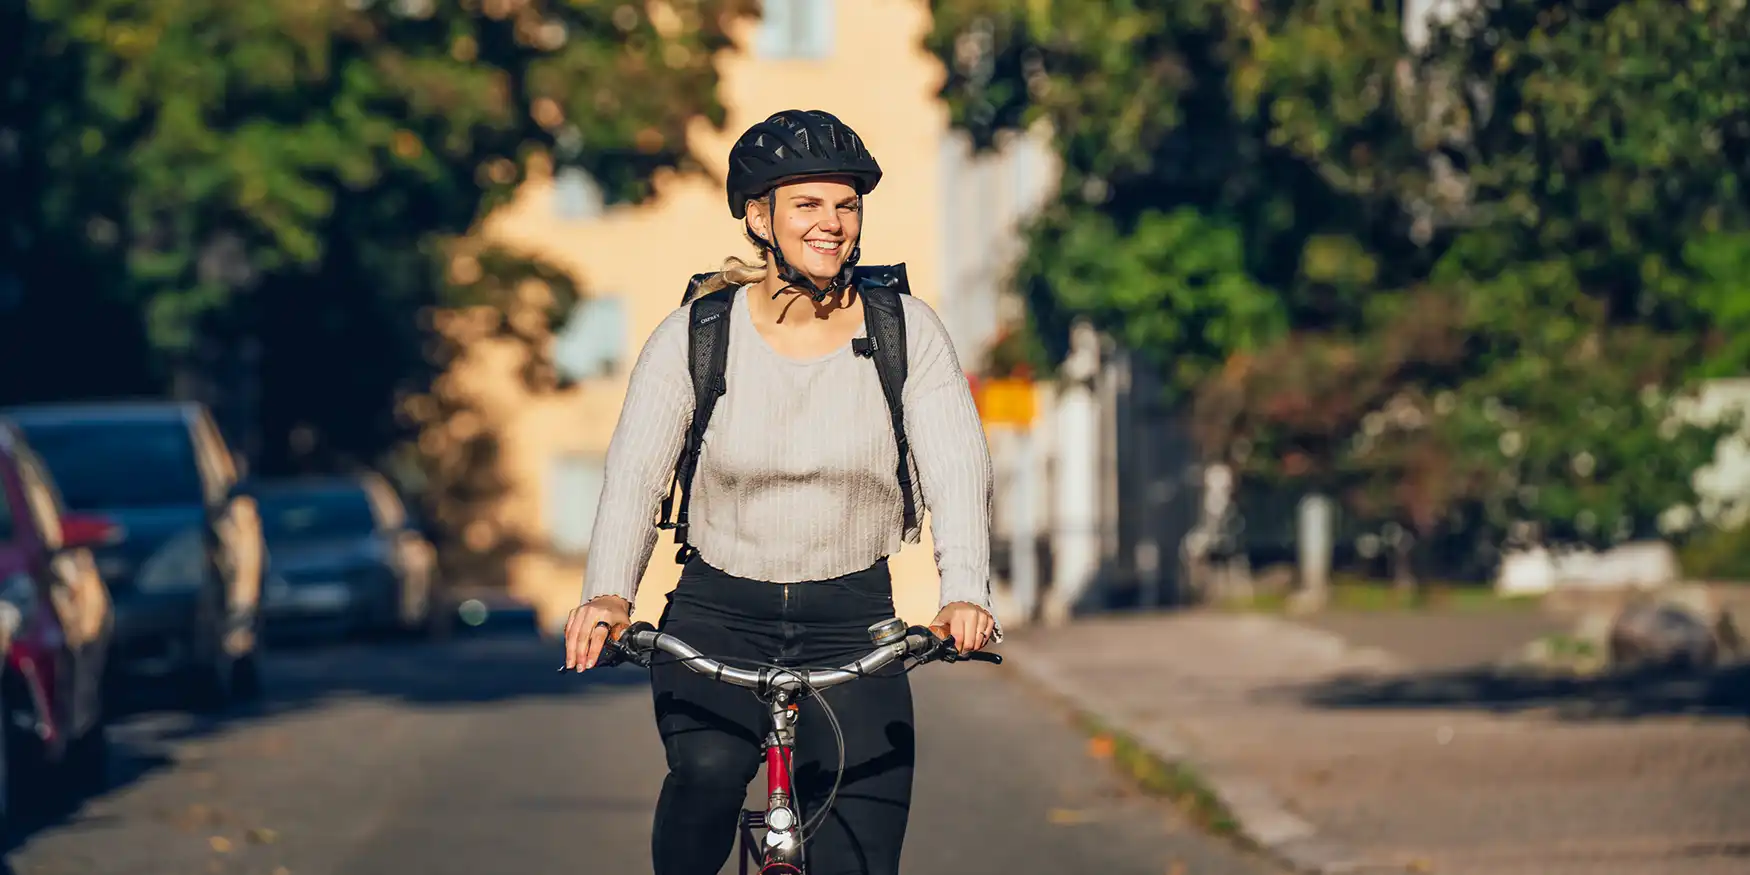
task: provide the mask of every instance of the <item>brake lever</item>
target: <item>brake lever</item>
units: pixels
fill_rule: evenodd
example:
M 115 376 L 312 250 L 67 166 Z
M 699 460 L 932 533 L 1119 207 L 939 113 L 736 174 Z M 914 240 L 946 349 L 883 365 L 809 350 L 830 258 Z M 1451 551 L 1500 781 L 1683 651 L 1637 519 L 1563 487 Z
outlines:
M 939 659 L 945 662 L 974 661 L 984 662 L 992 664 L 1002 664 L 1002 658 L 999 654 L 991 653 L 981 650 L 972 651 L 967 653 L 960 653 L 955 645 L 955 640 L 953 634 L 938 637 Z
M 642 658 L 624 648 L 612 637 L 608 637 L 603 640 L 603 645 L 594 668 L 609 668 L 618 666 L 629 662 L 646 668 L 650 667 L 649 656 Z M 638 626 L 647 624 L 632 624 L 627 628 L 632 631 L 638 631 Z M 556 670 L 561 672 L 569 670 L 566 666 L 561 666 Z
M 636 659 L 612 639 L 608 639 L 603 642 L 603 647 L 598 656 L 596 667 L 601 668 L 611 668 L 629 662 L 636 663 Z
M 630 661 L 637 665 L 637 660 L 629 655 L 616 644 L 610 640 L 605 642 L 603 647 L 599 654 L 594 668 L 612 668 Z M 575 670 L 561 664 L 555 671 L 562 672 Z

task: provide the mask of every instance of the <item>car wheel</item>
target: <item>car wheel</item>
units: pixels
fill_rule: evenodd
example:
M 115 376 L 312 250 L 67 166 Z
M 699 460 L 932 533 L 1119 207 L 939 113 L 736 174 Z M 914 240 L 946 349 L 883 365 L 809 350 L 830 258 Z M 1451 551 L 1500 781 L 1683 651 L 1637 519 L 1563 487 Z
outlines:
M 213 664 L 212 657 L 197 660 L 186 669 L 184 684 L 186 705 L 191 710 L 199 712 L 209 712 L 222 709 L 229 703 L 231 696 L 230 672 L 217 669 Z
M 13 834 L 11 827 L 11 778 L 9 745 L 4 737 L 0 737 L 0 848 L 11 849 Z M 0 683 L 0 715 L 8 715 L 5 685 Z
M 108 788 L 110 750 L 107 719 L 101 716 L 99 720 L 82 736 L 71 744 L 65 762 L 70 785 L 78 794 L 98 794 Z
M 16 823 L 20 817 L 52 810 L 57 802 L 50 794 L 58 787 L 49 774 L 47 754 L 41 739 L 31 732 L 17 725 L 23 718 L 16 719 L 13 710 L 19 701 L 29 701 L 28 697 L 21 696 L 17 678 L 9 672 L 0 685 L 0 700 L 5 701 L 4 716 L 4 751 L 0 756 L 5 761 L 4 806 L 10 822 Z
M 233 682 L 235 678 L 235 662 L 225 649 L 222 638 L 222 611 L 213 603 L 217 600 L 210 594 L 204 597 L 188 652 L 189 660 L 184 669 L 184 687 L 188 707 L 193 710 L 203 712 L 221 709 L 229 704 L 233 696 Z
M 261 655 L 257 636 L 257 649 L 232 661 L 232 671 L 231 694 L 234 701 L 243 702 L 256 702 L 263 696 L 264 686 L 261 675 Z

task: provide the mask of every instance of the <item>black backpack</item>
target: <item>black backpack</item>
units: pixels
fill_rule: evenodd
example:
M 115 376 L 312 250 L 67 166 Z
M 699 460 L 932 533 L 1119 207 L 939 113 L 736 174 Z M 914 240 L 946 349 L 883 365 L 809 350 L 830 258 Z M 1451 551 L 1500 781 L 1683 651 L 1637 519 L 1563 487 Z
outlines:
M 726 392 L 727 350 L 731 324 L 728 318 L 736 290 L 733 286 L 693 299 L 690 310 L 689 363 L 695 394 L 695 409 L 668 493 L 662 501 L 658 528 L 675 530 L 676 562 L 684 565 L 698 553 L 687 541 L 691 487 L 703 446 L 703 438 L 718 398 Z M 905 264 L 854 267 L 852 283 L 864 301 L 866 337 L 852 340 L 853 354 L 873 359 L 885 395 L 898 452 L 897 477 L 902 495 L 904 532 L 918 525 L 908 461 L 909 447 L 904 425 L 902 392 L 907 373 L 906 332 L 902 296 L 910 293 Z M 713 271 L 692 276 L 681 303 L 691 299 L 701 283 L 717 274 Z M 675 501 L 677 490 L 681 496 L 677 507 Z

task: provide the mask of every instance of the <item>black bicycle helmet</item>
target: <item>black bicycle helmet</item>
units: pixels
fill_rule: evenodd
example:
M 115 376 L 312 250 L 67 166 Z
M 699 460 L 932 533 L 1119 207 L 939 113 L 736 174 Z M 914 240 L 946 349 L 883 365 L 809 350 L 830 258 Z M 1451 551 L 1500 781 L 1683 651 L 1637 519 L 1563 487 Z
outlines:
M 859 194 L 869 194 L 881 179 L 882 171 L 857 134 L 835 116 L 819 110 L 783 110 L 748 128 L 730 150 L 726 188 L 729 208 L 733 218 L 744 219 L 747 201 L 760 197 L 784 181 L 811 176 L 838 175 L 851 177 Z

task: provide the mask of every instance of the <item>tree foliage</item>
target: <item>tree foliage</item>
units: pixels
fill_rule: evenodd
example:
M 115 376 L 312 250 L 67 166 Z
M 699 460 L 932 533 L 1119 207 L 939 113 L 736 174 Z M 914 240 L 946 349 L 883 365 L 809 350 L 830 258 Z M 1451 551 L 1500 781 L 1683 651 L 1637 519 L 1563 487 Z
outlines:
M 643 198 L 659 171 L 693 169 L 686 133 L 698 120 L 721 124 L 715 65 L 730 19 L 755 11 L 750 0 L 273 0 L 239 3 L 197 0 L 26 0 L 0 14 L 0 335 L 5 397 L 12 401 L 159 391 L 176 372 L 199 372 L 222 389 L 239 382 L 246 338 L 257 341 L 266 466 L 280 470 L 374 460 L 411 428 L 393 417 L 397 393 L 421 391 L 449 356 L 417 315 L 432 308 L 496 304 L 533 271 L 549 284 L 559 312 L 575 292 L 558 272 L 540 270 L 515 252 L 479 253 L 486 272 L 466 283 L 446 276 L 459 245 L 526 180 L 534 160 L 586 169 L 611 201 Z M 538 346 L 545 334 L 498 324 Z
M 1656 530 L 1662 513 L 1694 503 L 1689 473 L 1709 461 L 1725 422 L 1687 427 L 1679 412 L 1700 378 L 1742 373 L 1750 351 L 1750 197 L 1750 13 L 1742 2 L 1486 2 L 1432 25 L 1425 46 L 1407 46 L 1396 9 L 1360 0 L 1133 0 L 1103 5 L 1050 0 L 936 0 L 936 27 L 926 41 L 951 70 L 943 91 L 957 124 L 983 145 L 1030 124 L 1048 124 L 1066 168 L 1062 196 L 1036 223 L 1018 281 L 1052 328 L 1077 315 L 1156 357 L 1181 400 L 1197 399 L 1197 427 L 1211 454 L 1237 463 L 1250 479 L 1337 491 L 1363 517 L 1396 523 L 1424 537 L 1454 526 L 1500 530 L 1527 520 L 1546 538 L 1603 543 Z

